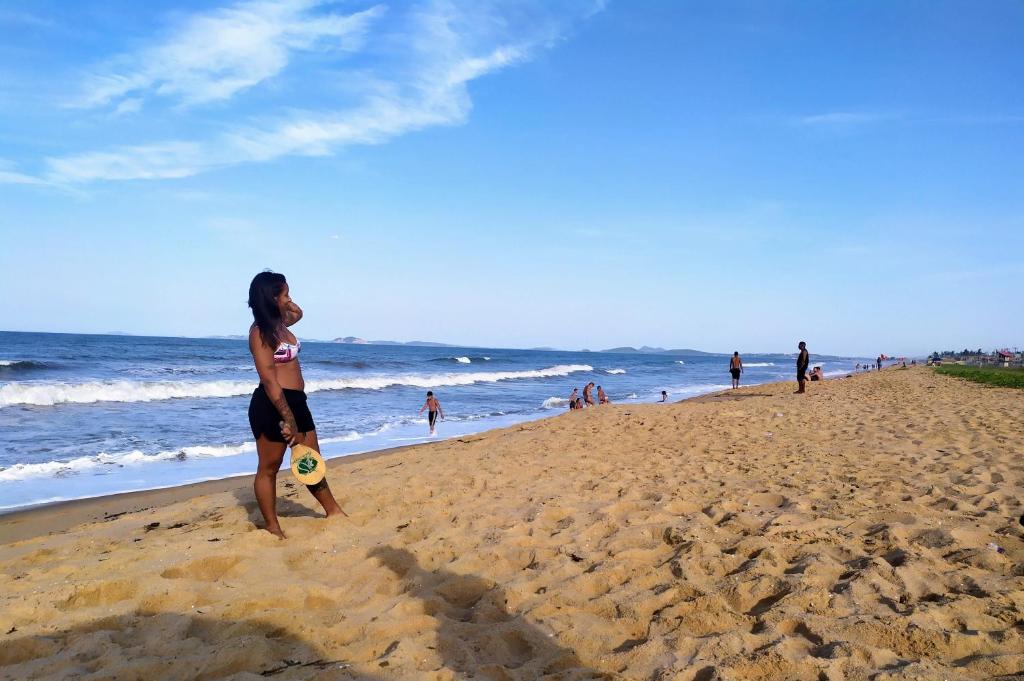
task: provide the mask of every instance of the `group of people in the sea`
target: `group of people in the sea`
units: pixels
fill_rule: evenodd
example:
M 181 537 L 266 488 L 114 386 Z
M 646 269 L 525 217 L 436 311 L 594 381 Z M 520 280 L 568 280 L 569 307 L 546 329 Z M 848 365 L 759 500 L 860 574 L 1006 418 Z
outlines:
M 581 410 L 588 407 L 612 403 L 610 399 L 607 395 L 602 386 L 596 386 L 597 402 L 594 401 L 595 382 L 590 382 L 584 386 L 581 397 L 579 388 L 574 388 L 568 400 L 569 410 Z

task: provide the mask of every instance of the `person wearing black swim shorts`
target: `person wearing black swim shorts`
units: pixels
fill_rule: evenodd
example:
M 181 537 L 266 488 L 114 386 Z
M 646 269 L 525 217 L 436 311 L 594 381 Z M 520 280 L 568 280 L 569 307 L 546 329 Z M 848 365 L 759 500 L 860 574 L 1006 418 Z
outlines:
M 422 414 L 423 410 L 428 410 L 428 420 L 430 431 L 430 435 L 436 435 L 436 422 L 439 416 L 443 421 L 444 415 L 440 403 L 434 395 L 432 391 L 428 391 L 425 402 L 418 413 Z
M 797 393 L 804 393 L 807 376 L 807 372 L 809 365 L 809 354 L 806 348 L 806 343 L 800 340 L 798 347 L 800 351 L 796 363 L 798 387 Z
M 738 351 L 736 351 L 730 361 L 730 373 L 732 377 L 732 388 L 734 389 L 739 387 L 739 382 L 743 367 L 742 361 L 739 355 Z
M 251 397 L 248 413 L 251 429 L 256 442 L 259 461 L 254 483 L 255 496 L 266 525 L 264 529 L 280 538 L 285 538 L 276 513 L 276 479 L 288 445 L 304 444 L 319 452 L 318 440 L 312 415 L 308 407 L 298 355 L 302 345 L 288 328 L 302 319 L 302 311 L 290 298 L 288 285 L 283 274 L 266 271 L 256 275 L 250 284 L 248 304 L 255 318 L 249 333 L 249 346 L 261 382 Z M 345 514 L 334 497 L 327 482 L 324 478 L 320 483 L 306 486 L 324 509 L 328 517 Z

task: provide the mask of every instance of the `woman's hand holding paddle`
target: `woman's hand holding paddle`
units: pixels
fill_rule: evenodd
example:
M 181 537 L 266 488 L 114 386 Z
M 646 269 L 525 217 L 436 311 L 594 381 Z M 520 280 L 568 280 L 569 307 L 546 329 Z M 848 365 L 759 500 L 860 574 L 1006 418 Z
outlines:
M 289 425 L 283 421 L 279 422 L 282 435 L 287 443 L 291 446 L 295 446 L 305 440 L 305 433 L 294 433 Z

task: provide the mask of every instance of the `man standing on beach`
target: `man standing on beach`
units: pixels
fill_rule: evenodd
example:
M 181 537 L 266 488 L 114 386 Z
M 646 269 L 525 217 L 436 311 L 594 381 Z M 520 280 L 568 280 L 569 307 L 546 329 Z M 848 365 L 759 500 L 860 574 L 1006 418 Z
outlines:
M 592 391 L 595 385 L 595 382 L 589 382 L 584 388 L 583 395 L 585 407 L 595 406 L 592 395 Z
M 798 385 L 799 387 L 797 393 L 805 393 L 805 385 L 807 378 L 806 374 L 809 364 L 809 354 L 806 348 L 806 342 L 800 341 L 798 346 L 800 351 L 796 364 Z
M 736 351 L 730 361 L 730 371 L 732 378 L 732 388 L 735 389 L 739 387 L 740 376 L 743 370 L 742 361 L 737 351 Z
M 881 371 L 882 365 L 882 357 L 883 356 L 879 355 L 876 361 L 877 366 L 877 370 Z

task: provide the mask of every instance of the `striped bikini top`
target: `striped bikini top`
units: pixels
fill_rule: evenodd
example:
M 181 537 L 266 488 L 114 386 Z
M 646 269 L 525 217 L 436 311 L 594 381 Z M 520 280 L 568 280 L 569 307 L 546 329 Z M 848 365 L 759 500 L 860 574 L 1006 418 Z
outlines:
M 275 363 L 286 363 L 297 359 L 301 349 L 301 342 L 296 338 L 296 343 L 292 344 L 282 341 L 274 353 L 273 358 Z

